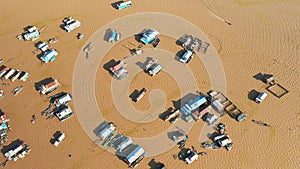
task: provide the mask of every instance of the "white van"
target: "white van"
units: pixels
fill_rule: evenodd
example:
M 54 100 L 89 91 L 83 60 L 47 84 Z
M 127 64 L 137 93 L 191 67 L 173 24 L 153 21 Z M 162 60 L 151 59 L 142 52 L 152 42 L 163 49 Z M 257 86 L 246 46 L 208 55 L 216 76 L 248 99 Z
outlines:
M 262 92 L 256 97 L 255 102 L 257 103 L 261 103 L 267 96 L 268 95 L 264 92 Z

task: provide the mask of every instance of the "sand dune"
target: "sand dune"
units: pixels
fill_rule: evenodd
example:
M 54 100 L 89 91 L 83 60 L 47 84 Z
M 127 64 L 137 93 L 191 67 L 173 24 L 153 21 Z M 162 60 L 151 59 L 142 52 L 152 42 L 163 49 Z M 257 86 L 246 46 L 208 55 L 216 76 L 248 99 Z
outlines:
M 299 109 L 300 98 L 299 91 L 300 76 L 299 59 L 300 42 L 299 21 L 300 2 L 291 0 L 281 1 L 262 0 L 258 1 L 241 0 L 229 1 L 210 1 L 206 0 L 172 1 L 133 1 L 134 5 L 126 10 L 118 11 L 112 8 L 110 1 L 97 1 L 69 0 L 61 2 L 57 0 L 45 1 L 0 1 L 0 59 L 5 59 L 2 64 L 22 70 L 28 71 L 31 75 L 27 82 L 4 80 L 11 85 L 0 87 L 7 94 L 0 102 L 0 108 L 10 117 L 12 129 L 7 144 L 17 139 L 24 140 L 32 149 L 31 154 L 23 159 L 16 162 L 9 162 L 6 168 L 26 168 L 30 169 L 43 168 L 126 168 L 126 164 L 112 154 L 101 148 L 90 139 L 81 125 L 79 116 L 73 117 L 69 120 L 61 123 L 55 118 L 48 120 L 39 113 L 48 106 L 48 100 L 46 96 L 41 97 L 34 88 L 35 83 L 48 77 L 58 78 L 62 85 L 57 92 L 64 91 L 71 92 L 75 89 L 72 85 L 73 73 L 80 52 L 90 37 L 95 38 L 104 38 L 91 36 L 100 28 L 114 20 L 127 15 L 145 12 L 158 12 L 172 14 L 185 19 L 204 32 L 221 59 L 226 79 L 226 94 L 236 105 L 248 115 L 248 120 L 238 123 L 227 115 L 220 120 L 228 126 L 228 131 L 234 143 L 234 147 L 229 153 L 225 150 L 205 150 L 200 148 L 199 135 L 204 125 L 202 121 L 195 123 L 189 134 L 188 146 L 194 145 L 198 151 L 205 151 L 209 154 L 191 165 L 187 165 L 183 162 L 172 158 L 173 154 L 178 153 L 179 149 L 175 147 L 164 153 L 157 156 L 145 159 L 137 168 L 151 168 L 148 164 L 151 159 L 165 163 L 167 167 L 172 169 L 183 168 L 299 168 L 300 164 L 299 148 L 297 144 L 300 138 Z M 155 136 L 171 126 L 159 119 L 144 124 L 132 122 L 123 117 L 116 109 L 112 102 L 111 87 L 112 77 L 100 66 L 113 58 L 117 60 L 122 58 L 130 53 L 121 44 L 129 45 L 126 40 L 133 41 L 134 36 L 117 43 L 106 55 L 98 68 L 96 63 L 91 65 L 91 69 L 97 70 L 96 77 L 88 77 L 91 81 L 79 86 L 83 93 L 94 90 L 94 96 L 104 118 L 115 123 L 118 127 L 118 131 L 133 137 Z M 60 52 L 58 58 L 52 63 L 45 64 L 41 66 L 40 62 L 32 52 L 35 48 L 33 42 L 18 41 L 15 37 L 21 33 L 23 28 L 31 24 L 40 27 L 45 27 L 39 40 L 43 41 L 55 37 L 59 38 L 58 42 L 52 45 Z M 270 94 L 263 103 L 259 105 L 248 99 L 248 92 L 252 90 L 265 91 L 266 84 L 252 77 L 259 72 L 274 74 L 278 82 L 291 92 L 279 99 Z M 164 91 L 167 98 L 165 110 L 172 105 L 172 100 L 181 98 L 178 85 L 169 85 L 158 79 L 148 78 L 146 74 L 137 74 L 136 78 L 142 79 L 143 83 L 133 80 L 129 87 L 129 91 L 149 84 L 149 91 L 156 88 Z M 199 90 L 205 92 L 211 88 L 212 84 L 209 80 L 208 69 L 204 65 L 205 60 L 195 58 L 187 65 L 194 74 Z M 72 16 L 82 22 L 82 27 L 68 34 L 58 27 L 65 16 Z M 159 49 L 163 49 L 175 54 L 181 48 L 176 44 L 174 39 L 162 34 Z M 59 147 L 55 147 L 49 142 L 54 133 L 59 130 L 65 132 L 67 137 Z M 145 98 L 135 106 L 138 110 L 147 111 L 151 106 L 149 100 Z M 263 127 L 251 122 L 251 118 L 267 122 L 272 127 Z M 11 94 L 12 89 L 23 84 L 24 90 L 15 97 Z M 78 32 L 84 32 L 86 38 L 80 41 L 75 38 Z M 175 80 L 163 71 L 158 77 Z M 29 122 L 34 113 L 38 118 L 34 125 Z M 179 26 L 173 28 L 174 32 L 185 29 Z M 92 88 L 88 83 L 94 83 L 96 87 Z M 84 110 L 74 109 L 76 114 Z M 142 30 L 138 27 L 136 33 Z M 0 162 L 5 160 L 3 155 Z M 71 102 L 71 108 L 75 107 Z M 99 45 L 100 50 L 104 49 Z

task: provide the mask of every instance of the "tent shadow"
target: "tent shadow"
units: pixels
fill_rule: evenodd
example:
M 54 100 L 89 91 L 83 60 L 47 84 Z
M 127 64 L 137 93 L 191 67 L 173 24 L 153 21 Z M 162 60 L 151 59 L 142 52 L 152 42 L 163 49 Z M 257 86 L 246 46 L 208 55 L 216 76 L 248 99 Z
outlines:
M 255 78 L 257 80 L 264 82 L 265 80 L 263 79 L 265 79 L 263 74 L 261 73 L 258 73 L 252 77 Z
M 249 93 L 248 91 L 248 99 L 254 101 L 255 101 L 255 99 L 259 94 L 260 92 L 257 91 L 253 89 L 253 91 L 252 89 Z
M 132 102 L 133 100 L 134 102 L 139 95 L 139 91 L 135 89 L 130 95 L 129 98 L 131 98 Z
M 211 139 L 213 142 L 213 138 L 214 138 L 218 135 L 220 134 L 217 132 L 212 132 L 214 133 L 209 133 L 207 134 L 207 138 Z
M 119 1 L 111 3 L 111 6 L 116 9 L 118 9 L 117 5 L 125 1 Z
M 62 133 L 60 131 L 56 131 L 53 135 L 53 139 L 52 137 L 49 142 L 52 144 L 54 144 L 54 143 Z
M 175 54 L 174 60 L 175 59 L 177 61 L 179 61 L 181 57 L 185 52 L 185 50 L 183 49 L 179 51 Z
M 159 113 L 159 118 L 163 120 L 164 120 L 164 118 L 172 112 L 173 108 L 171 107 L 170 106 L 167 110 L 160 114 Z
M 180 99 L 176 101 L 172 101 L 173 105 L 175 109 L 179 109 L 185 104 L 189 101 L 199 96 L 200 95 L 192 94 L 194 93 L 190 93 L 186 95 Z
M 103 65 L 103 68 L 107 71 L 109 72 L 109 68 L 116 64 L 117 62 L 113 59 L 111 59 L 111 60 Z
M 18 139 L 14 141 L 13 141 L 8 145 L 7 146 L 3 146 L 3 147 L 1 151 L 2 154 L 4 154 L 13 148 L 22 143 L 23 142 L 19 139 Z
M 137 67 L 138 66 L 143 70 L 147 69 L 146 68 L 146 66 L 152 59 L 152 58 L 148 56 L 146 59 L 146 61 L 144 63 L 140 62 L 136 62 Z
M 164 164 L 160 162 L 156 162 L 154 158 L 150 160 L 148 164 L 148 165 L 150 168 L 151 169 L 160 169 L 165 166 Z
M 111 28 L 107 28 L 109 29 L 106 29 L 105 34 L 104 32 L 103 40 L 107 42 L 109 42 L 109 39 L 111 34 L 113 30 Z

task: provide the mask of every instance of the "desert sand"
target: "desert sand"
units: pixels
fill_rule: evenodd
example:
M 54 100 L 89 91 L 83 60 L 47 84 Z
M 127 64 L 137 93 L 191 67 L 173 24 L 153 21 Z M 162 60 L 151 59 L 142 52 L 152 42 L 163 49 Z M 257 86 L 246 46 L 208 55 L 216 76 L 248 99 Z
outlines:
M 133 6 L 127 9 L 119 11 L 111 7 L 112 2 L 104 1 L 46 1 L 0 1 L 0 58 L 4 60 L 3 64 L 13 68 L 28 71 L 31 75 L 27 82 L 5 80 L 10 86 L 0 86 L 6 95 L 0 102 L 0 108 L 9 116 L 12 129 L 8 134 L 9 139 L 6 145 L 17 139 L 24 140 L 32 149 L 31 153 L 22 160 L 7 163 L 6 168 L 27 168 L 31 169 L 44 168 L 127 168 L 126 164 L 115 156 L 98 146 L 88 135 L 82 127 L 82 121 L 76 115 L 77 113 L 72 101 L 71 106 L 75 112 L 75 116 L 62 123 L 55 118 L 48 120 L 39 113 L 49 105 L 47 96 L 40 96 L 34 87 L 36 82 L 48 77 L 58 78 L 62 85 L 56 92 L 64 91 L 72 93 L 74 89 L 73 78 L 76 63 L 84 46 L 97 30 L 114 20 L 132 14 L 147 12 L 157 12 L 170 14 L 181 17 L 192 23 L 206 35 L 220 58 L 225 72 L 226 82 L 226 94 L 236 105 L 248 115 L 248 119 L 238 123 L 227 115 L 220 120 L 228 126 L 229 134 L 233 141 L 235 147 L 230 151 L 222 150 L 207 150 L 200 148 L 199 135 L 204 125 L 202 121 L 196 122 L 190 132 L 187 147 L 193 145 L 199 151 L 205 151 L 209 154 L 188 166 L 182 161 L 172 159 L 172 155 L 178 153 L 179 149 L 175 147 L 162 154 L 144 159 L 137 168 L 151 168 L 148 164 L 151 159 L 164 163 L 169 168 L 299 168 L 300 160 L 298 143 L 300 138 L 299 109 L 300 58 L 299 1 L 260 0 L 255 1 L 245 0 L 223 1 L 192 0 L 186 1 L 133 1 Z M 104 118 L 109 121 L 113 121 L 118 127 L 118 131 L 135 138 L 156 136 L 171 125 L 159 119 L 146 123 L 137 123 L 124 118 L 117 110 L 113 103 L 111 88 L 112 78 L 102 66 L 111 59 L 119 60 L 128 55 L 129 51 L 123 46 L 129 46 L 127 42 L 134 42 L 133 36 L 117 43 L 105 56 L 98 66 L 96 76 L 90 78 L 95 85 L 95 99 Z M 172 106 L 172 101 L 180 99 L 181 95 L 178 86 L 172 76 L 163 71 L 153 78 L 142 72 L 136 75 L 129 85 L 129 92 L 146 86 L 149 91 L 138 104 L 130 103 L 141 111 L 146 111 L 151 108 L 149 93 L 156 88 L 162 90 L 166 98 L 164 111 Z M 27 25 L 35 25 L 40 28 L 45 27 L 39 40 L 43 41 L 55 37 L 59 38 L 58 42 L 52 45 L 59 52 L 59 56 L 54 62 L 42 65 L 37 57 L 31 52 L 35 50 L 34 43 L 15 39 Z M 278 82 L 289 90 L 288 94 L 279 99 L 270 94 L 262 104 L 257 104 L 248 98 L 248 93 L 252 90 L 265 91 L 266 84 L 252 77 L 260 72 L 274 74 Z M 201 59 L 196 57 L 187 65 L 193 73 L 200 92 L 205 92 L 212 88 L 207 71 Z M 65 16 L 72 16 L 82 22 L 82 26 L 71 33 L 67 33 L 59 27 Z M 175 44 L 175 38 L 161 35 L 162 43 L 157 47 L 175 54 L 181 48 Z M 59 147 L 55 147 L 49 143 L 53 135 L 58 129 L 66 134 L 66 138 Z M 25 89 L 16 96 L 11 95 L 11 91 L 19 85 L 23 85 Z M 271 125 L 271 127 L 263 127 L 251 122 L 251 119 L 261 120 Z M 75 38 L 78 32 L 84 32 L 86 38 L 80 41 Z M 33 114 L 37 116 L 36 124 L 29 123 Z M 6 160 L 2 155 L 0 161 Z

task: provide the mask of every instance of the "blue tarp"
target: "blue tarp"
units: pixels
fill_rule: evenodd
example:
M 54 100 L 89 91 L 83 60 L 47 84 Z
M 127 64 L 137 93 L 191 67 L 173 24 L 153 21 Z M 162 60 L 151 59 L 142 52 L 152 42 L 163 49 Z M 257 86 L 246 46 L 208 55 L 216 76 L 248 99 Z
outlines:
M 6 124 L 7 123 L 2 123 L 1 126 L 3 129 L 7 129 L 8 128 Z

